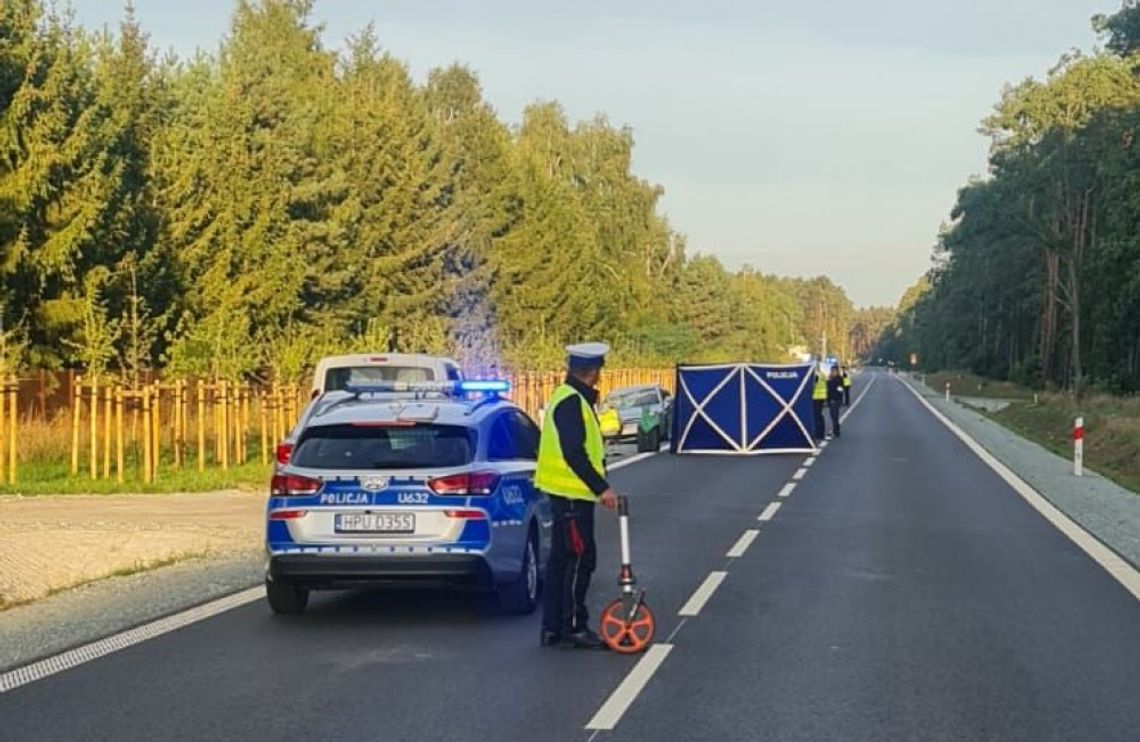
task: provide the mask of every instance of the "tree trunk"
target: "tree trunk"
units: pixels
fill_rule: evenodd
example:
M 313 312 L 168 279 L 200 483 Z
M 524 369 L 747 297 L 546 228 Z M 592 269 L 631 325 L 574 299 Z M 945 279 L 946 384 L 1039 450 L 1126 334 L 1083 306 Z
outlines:
M 1044 304 L 1042 313 L 1041 332 L 1039 348 L 1043 378 L 1048 381 L 1053 379 L 1053 357 L 1056 341 L 1058 308 L 1057 303 L 1057 288 L 1059 269 L 1059 255 L 1054 251 L 1049 250 L 1044 253 L 1045 267 L 1045 288 L 1043 300 Z

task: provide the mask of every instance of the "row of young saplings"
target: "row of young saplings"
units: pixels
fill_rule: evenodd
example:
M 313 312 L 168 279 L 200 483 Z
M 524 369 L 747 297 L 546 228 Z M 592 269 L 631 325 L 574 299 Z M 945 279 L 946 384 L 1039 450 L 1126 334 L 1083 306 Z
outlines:
M 201 472 L 211 465 L 225 470 L 257 460 L 267 466 L 274 443 L 281 440 L 293 426 L 305 402 L 305 390 L 297 385 L 275 384 L 262 387 L 219 380 L 179 380 L 146 384 L 132 387 L 110 381 L 77 377 L 72 391 L 71 474 L 76 477 L 85 469 L 91 479 L 115 479 L 120 483 L 126 478 L 128 461 L 133 465 L 143 483 L 155 482 L 164 470 L 195 466 Z
M 78 476 L 85 471 L 91 479 L 125 480 L 130 462 L 144 483 L 156 482 L 162 471 L 194 466 L 201 472 L 211 465 L 226 470 L 256 460 L 267 466 L 275 446 L 290 432 L 309 397 L 307 388 L 296 384 L 276 383 L 264 386 L 218 380 L 177 380 L 129 386 L 116 381 L 78 376 L 72 384 L 71 475 Z M 564 378 L 563 372 L 524 372 L 505 376 L 511 383 L 510 397 L 532 417 L 538 417 L 546 401 Z M 614 369 L 603 376 L 601 392 L 628 386 L 656 384 L 672 388 L 673 371 L 649 369 Z M 15 416 L 11 417 L 12 435 L 0 438 L 13 443 L 11 471 L 14 482 Z M 13 380 L 11 405 L 15 408 L 15 388 Z

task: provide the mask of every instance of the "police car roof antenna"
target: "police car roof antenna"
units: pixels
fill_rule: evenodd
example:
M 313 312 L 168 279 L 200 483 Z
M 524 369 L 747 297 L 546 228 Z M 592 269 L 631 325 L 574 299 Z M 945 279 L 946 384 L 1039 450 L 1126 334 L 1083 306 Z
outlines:
M 645 651 L 653 641 L 655 630 L 655 621 L 652 613 L 645 601 L 645 590 L 636 589 L 636 580 L 631 563 L 628 521 L 628 499 L 622 495 L 618 500 L 618 507 L 621 549 L 621 566 L 617 583 L 621 588 L 621 597 L 608 604 L 601 614 L 599 632 L 603 640 L 612 651 L 623 654 L 633 654 Z

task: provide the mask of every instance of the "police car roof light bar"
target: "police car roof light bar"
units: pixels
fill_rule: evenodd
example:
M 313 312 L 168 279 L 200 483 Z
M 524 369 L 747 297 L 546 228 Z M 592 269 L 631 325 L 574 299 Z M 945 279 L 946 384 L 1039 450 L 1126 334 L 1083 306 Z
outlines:
M 465 392 L 506 393 L 510 391 L 511 387 L 509 380 L 501 379 L 484 379 L 482 380 L 466 380 L 458 382 L 458 391 Z

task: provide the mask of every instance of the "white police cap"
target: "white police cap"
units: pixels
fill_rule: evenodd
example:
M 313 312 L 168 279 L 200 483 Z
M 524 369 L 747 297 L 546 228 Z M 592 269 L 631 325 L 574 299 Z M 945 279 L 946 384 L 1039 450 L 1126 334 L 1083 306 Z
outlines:
M 566 350 L 572 363 L 577 362 L 587 363 L 604 361 L 605 356 L 610 352 L 610 345 L 600 342 L 588 342 L 566 346 Z

